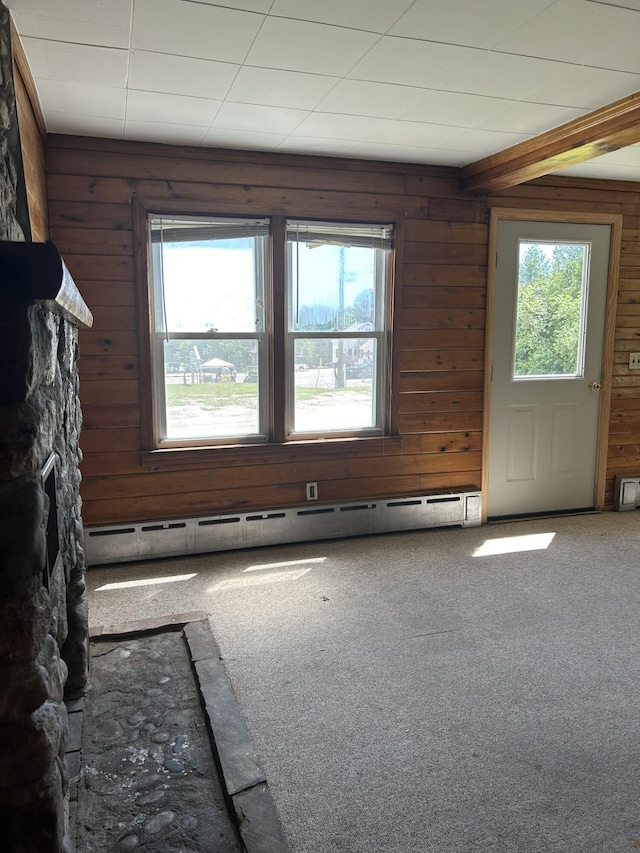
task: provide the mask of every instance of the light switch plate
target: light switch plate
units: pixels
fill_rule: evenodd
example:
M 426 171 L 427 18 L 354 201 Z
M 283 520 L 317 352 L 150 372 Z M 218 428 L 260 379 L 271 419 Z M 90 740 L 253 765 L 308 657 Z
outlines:
M 640 353 L 629 353 L 629 369 L 640 369 Z

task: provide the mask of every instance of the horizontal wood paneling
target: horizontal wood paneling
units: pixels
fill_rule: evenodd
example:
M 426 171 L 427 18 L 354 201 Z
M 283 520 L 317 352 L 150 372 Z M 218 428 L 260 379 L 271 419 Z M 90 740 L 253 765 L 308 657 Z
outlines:
M 82 436 L 84 519 L 89 524 L 150 519 L 251 507 L 284 506 L 304 501 L 304 482 L 318 480 L 322 500 L 348 500 L 467 485 L 479 487 L 481 401 L 487 237 L 486 204 L 459 192 L 455 170 L 298 157 L 272 157 L 244 152 L 224 158 L 220 153 L 116 142 L 52 136 L 47 152 L 51 229 L 94 315 L 94 329 L 80 333 L 80 367 L 85 426 Z M 405 424 L 410 453 L 396 448 L 356 451 L 357 443 L 328 456 L 309 451 L 251 453 L 246 458 L 216 454 L 199 468 L 190 461 L 156 468 L 140 455 L 141 415 L 138 405 L 139 331 L 147 319 L 136 311 L 132 199 L 154 210 L 188 213 L 250 213 L 404 220 L 407 238 L 396 284 L 397 374 L 392 409 Z
M 78 361 L 79 369 L 84 379 L 130 378 L 137 377 L 137 357 L 133 357 L 129 358 L 120 356 L 110 357 L 88 356 L 83 356 Z
M 138 352 L 137 337 L 134 330 L 122 332 L 109 329 L 105 331 L 84 331 L 80 332 L 81 353 L 86 356 L 104 355 L 137 356 Z M 87 301 L 90 307 L 94 312 L 94 319 L 97 303 Z
M 628 352 L 640 348 L 640 206 L 629 185 L 547 178 L 487 199 L 460 193 L 456 170 L 406 165 L 190 149 L 106 140 L 50 136 L 47 153 L 50 229 L 95 316 L 95 328 L 80 333 L 80 367 L 85 426 L 82 434 L 84 519 L 87 524 L 115 523 L 294 505 L 305 501 L 304 482 L 318 481 L 321 501 L 355 500 L 481 486 L 481 469 L 485 318 L 489 206 L 576 211 L 600 209 L 624 213 L 607 495 L 611 494 L 613 475 L 632 468 L 640 457 L 640 378 L 627 370 Z M 399 441 L 386 447 L 374 443 L 252 448 L 246 454 L 221 450 L 156 457 L 143 453 L 138 379 L 144 376 L 138 337 L 148 319 L 136 306 L 132 203 L 136 200 L 158 212 L 254 214 L 403 221 L 405 240 L 395 284 L 394 365 L 392 411 L 400 433 Z
M 105 400 L 100 403 L 92 405 L 85 403 L 83 407 L 83 417 L 84 433 L 89 429 L 113 429 L 139 427 L 140 423 L 140 416 L 138 404 L 126 405 L 121 403 L 115 404 L 110 404 Z
M 421 370 L 412 372 L 402 371 L 399 380 L 399 392 L 403 393 L 442 390 L 478 390 L 483 388 L 483 371 L 479 370 L 473 371 L 467 370 L 445 371 L 437 371 Z
M 133 240 L 130 232 L 101 229 L 87 229 L 67 227 L 53 227 L 51 231 L 51 237 L 62 255 L 120 255 L 133 256 Z

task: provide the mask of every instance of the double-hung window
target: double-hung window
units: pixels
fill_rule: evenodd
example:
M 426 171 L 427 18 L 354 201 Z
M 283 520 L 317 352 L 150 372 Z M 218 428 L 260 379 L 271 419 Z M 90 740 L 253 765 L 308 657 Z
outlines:
M 160 216 L 152 213 L 148 218 L 150 247 L 151 363 L 155 447 L 278 442 L 327 437 L 381 435 L 387 431 L 389 288 L 393 226 L 261 218 Z M 274 234 L 282 235 L 278 246 Z
M 266 438 L 267 383 L 263 380 L 268 374 L 266 276 L 269 223 L 263 219 L 171 219 L 152 217 L 150 221 L 152 283 L 152 361 L 156 444 L 208 443 L 223 440 L 258 440 Z
M 286 361 L 288 367 L 287 434 L 316 433 L 376 433 L 382 431 L 385 411 L 387 300 L 388 261 L 392 244 L 391 227 L 291 220 L 286 223 L 287 244 L 288 318 Z

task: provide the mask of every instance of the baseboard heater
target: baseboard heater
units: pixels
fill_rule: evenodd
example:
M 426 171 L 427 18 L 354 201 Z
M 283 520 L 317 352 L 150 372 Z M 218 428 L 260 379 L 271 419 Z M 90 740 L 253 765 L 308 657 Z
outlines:
M 298 542 L 418 529 L 455 526 L 462 527 L 478 526 L 481 522 L 481 492 L 474 491 L 338 504 L 307 506 L 258 512 L 239 513 L 141 523 L 89 527 L 85 528 L 85 546 L 87 565 L 91 566 Z

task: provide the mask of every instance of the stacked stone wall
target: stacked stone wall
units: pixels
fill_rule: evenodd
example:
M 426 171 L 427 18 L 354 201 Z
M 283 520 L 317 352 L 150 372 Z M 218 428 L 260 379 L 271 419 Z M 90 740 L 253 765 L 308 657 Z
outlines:
M 87 616 L 79 490 L 79 436 L 81 413 L 78 399 L 77 326 L 40 304 L 32 302 L 25 283 L 24 293 L 0 280 L 0 351 L 2 378 L 0 385 L 0 814 L 3 848 L 15 853 L 61 853 L 68 848 L 68 784 L 64 756 L 68 733 L 65 698 L 80 695 L 87 680 Z M 11 68 L 9 15 L 0 1 L 0 241 L 22 241 L 29 236 L 20 214 L 21 160 Z M 53 457 L 52 478 L 45 489 L 43 470 Z M 56 513 L 55 524 L 51 524 L 50 513 Z

